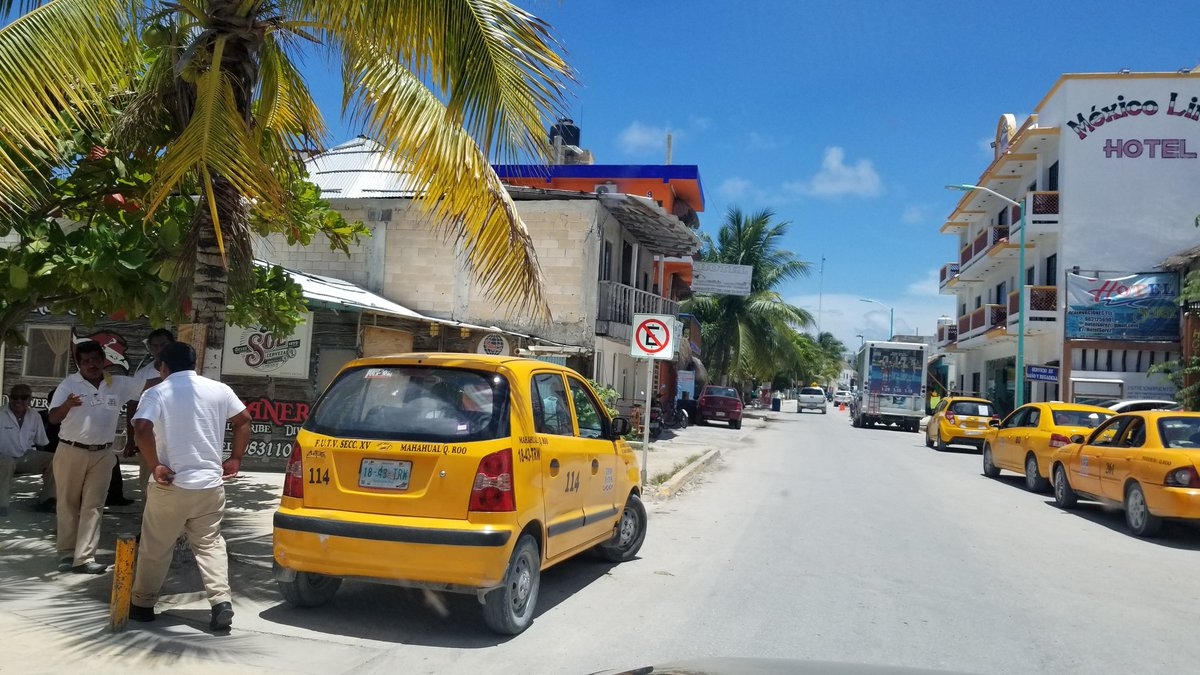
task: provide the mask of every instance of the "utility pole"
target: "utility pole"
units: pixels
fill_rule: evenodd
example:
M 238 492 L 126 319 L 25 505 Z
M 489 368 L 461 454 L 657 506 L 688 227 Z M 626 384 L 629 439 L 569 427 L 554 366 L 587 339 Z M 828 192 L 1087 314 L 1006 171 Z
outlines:
M 819 275 L 819 297 L 818 306 L 817 329 L 817 339 L 820 340 L 822 319 L 823 299 L 823 278 L 825 263 L 825 256 L 822 254 Z

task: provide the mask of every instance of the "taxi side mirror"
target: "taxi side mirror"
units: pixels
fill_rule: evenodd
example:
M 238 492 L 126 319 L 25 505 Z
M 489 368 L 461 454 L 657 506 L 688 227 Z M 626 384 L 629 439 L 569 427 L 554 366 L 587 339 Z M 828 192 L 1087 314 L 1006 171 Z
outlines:
M 996 428 L 1000 427 L 1000 420 L 992 418 L 988 422 L 989 427 Z
M 1075 434 L 1070 437 L 1071 443 L 1078 444 L 1083 444 L 1085 441 L 1085 437 L 1079 434 Z
M 614 440 L 623 437 L 629 433 L 631 427 L 628 418 L 618 416 L 612 419 L 610 425 L 610 435 Z

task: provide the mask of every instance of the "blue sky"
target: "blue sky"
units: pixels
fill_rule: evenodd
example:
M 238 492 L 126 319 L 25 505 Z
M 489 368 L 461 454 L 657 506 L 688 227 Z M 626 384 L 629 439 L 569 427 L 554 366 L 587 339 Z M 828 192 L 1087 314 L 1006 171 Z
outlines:
M 699 165 L 707 199 L 701 227 L 715 232 L 726 208 L 734 204 L 747 210 L 769 207 L 792 225 L 786 246 L 814 264 L 813 275 L 781 288 L 786 298 L 817 313 L 819 286 L 823 293 L 821 326 L 854 347 L 857 333 L 883 340 L 888 330 L 887 310 L 858 300 L 866 296 L 895 307 L 896 332 L 929 334 L 940 315 L 954 313 L 952 301 L 937 295 L 936 270 L 956 256 L 954 239 L 937 231 L 959 198 L 942 186 L 976 180 L 990 161 L 989 141 L 1001 113 L 1015 113 L 1020 123 L 1063 72 L 1171 71 L 1200 64 L 1200 2 L 977 2 L 630 0 L 524 0 L 517 3 L 551 22 L 578 77 L 569 112 L 582 128 L 582 145 L 595 153 L 598 163 L 662 163 L 666 132 L 674 134 L 674 163 Z M 826 258 L 823 284 L 817 272 L 822 255 Z

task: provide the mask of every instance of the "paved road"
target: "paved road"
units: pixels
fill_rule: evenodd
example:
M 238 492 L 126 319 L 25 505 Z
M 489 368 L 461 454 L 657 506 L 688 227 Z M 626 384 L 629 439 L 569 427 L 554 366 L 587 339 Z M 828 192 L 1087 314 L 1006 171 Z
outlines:
M 486 632 L 471 597 L 428 598 L 409 590 L 347 583 L 333 605 L 311 612 L 287 608 L 270 587 L 240 595 L 235 635 L 221 640 L 197 631 L 204 609 L 177 609 L 150 632 L 136 631 L 104 649 L 108 655 L 137 657 L 142 665 L 163 665 L 138 651 L 149 647 L 179 653 L 178 668 L 203 658 L 224 661 L 226 673 L 268 669 L 300 673 L 468 673 L 472 672 L 579 673 L 699 656 L 752 656 L 894 664 L 983 673 L 1192 672 L 1200 661 L 1200 642 L 1194 638 L 1200 606 L 1195 576 L 1200 562 L 1200 536 L 1194 528 L 1170 527 L 1163 539 L 1150 543 L 1126 535 L 1119 515 L 1088 507 L 1079 514 L 1061 512 L 1045 496 L 1026 493 L 1015 476 L 997 481 L 981 478 L 978 453 L 940 453 L 924 448 L 918 434 L 850 428 L 844 413 L 792 415 L 752 434 L 687 493 L 651 507 L 652 529 L 640 559 L 617 567 L 595 560 L 572 561 L 545 573 L 539 615 L 525 635 L 503 640 Z M 266 572 L 237 564 L 241 586 L 265 582 Z M 76 654 L 87 653 L 86 641 L 75 640 Z

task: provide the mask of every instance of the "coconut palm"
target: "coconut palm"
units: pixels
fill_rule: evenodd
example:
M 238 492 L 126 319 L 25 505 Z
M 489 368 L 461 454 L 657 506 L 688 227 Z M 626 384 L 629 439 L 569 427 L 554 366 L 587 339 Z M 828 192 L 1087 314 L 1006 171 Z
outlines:
M 463 244 L 476 278 L 489 286 L 494 299 L 513 308 L 547 314 L 540 273 L 529 235 L 489 162 L 544 156 L 543 121 L 560 111 L 570 72 L 544 22 L 503 0 L 0 0 L 0 13 L 13 19 L 0 30 L 0 204 L 34 200 L 38 188 L 20 168 L 32 162 L 53 166 L 61 161 L 59 132 L 64 122 L 90 128 L 111 125 L 118 138 L 161 138 L 148 208 L 151 213 L 172 194 L 196 194 L 200 201 L 190 232 L 190 254 L 179 262 L 174 281 L 190 305 L 189 320 L 210 325 L 208 347 L 219 352 L 229 284 L 245 283 L 252 268 L 249 203 L 261 212 L 287 213 L 290 198 L 281 174 L 293 165 L 297 151 L 322 148 L 327 128 L 297 64 L 303 56 L 341 68 L 344 113 L 366 135 L 376 139 L 409 174 L 433 225 Z M 113 96 L 123 100 L 119 119 L 103 118 Z
M 798 259 L 792 251 L 781 247 L 790 222 L 775 222 L 773 211 L 766 209 L 748 214 L 732 206 L 726 213 L 715 241 L 706 235 L 699 258 L 706 262 L 752 266 L 751 291 L 748 296 L 720 295 L 696 295 L 685 306 L 701 323 L 706 365 L 712 377 L 724 382 L 751 379 L 770 379 L 793 359 L 795 330 L 812 324 L 811 313 L 785 302 L 776 288 L 784 282 L 808 275 L 811 264 Z

